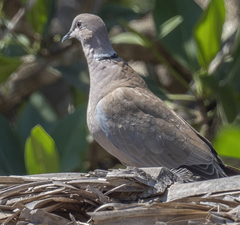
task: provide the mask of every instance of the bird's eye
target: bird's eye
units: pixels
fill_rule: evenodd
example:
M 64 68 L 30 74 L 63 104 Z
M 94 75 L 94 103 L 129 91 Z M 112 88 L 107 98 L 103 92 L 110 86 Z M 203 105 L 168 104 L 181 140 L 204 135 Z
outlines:
M 76 24 L 78 28 L 81 28 L 82 26 L 82 22 L 77 22 Z

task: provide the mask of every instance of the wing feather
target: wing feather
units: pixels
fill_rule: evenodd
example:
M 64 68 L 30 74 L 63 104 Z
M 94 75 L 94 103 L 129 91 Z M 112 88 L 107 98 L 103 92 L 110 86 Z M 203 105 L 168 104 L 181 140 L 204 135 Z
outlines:
M 209 146 L 200 139 L 184 120 L 179 119 L 179 117 L 159 99 L 149 91 L 127 88 L 119 88 L 105 97 L 98 103 L 96 110 L 96 114 L 99 125 L 108 138 L 119 150 L 124 152 L 132 161 L 145 166 L 164 166 L 168 168 L 176 168 L 184 165 L 188 166 L 197 165 L 201 165 L 201 170 L 209 170 L 208 165 L 213 162 L 213 155 Z

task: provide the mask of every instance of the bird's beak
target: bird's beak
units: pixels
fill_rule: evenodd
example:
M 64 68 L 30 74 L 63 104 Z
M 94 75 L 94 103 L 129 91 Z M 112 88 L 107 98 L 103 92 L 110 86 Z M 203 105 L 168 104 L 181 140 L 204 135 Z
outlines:
M 73 31 L 69 31 L 62 39 L 62 43 L 69 39 L 70 38 L 72 37 L 70 36 L 72 32 Z

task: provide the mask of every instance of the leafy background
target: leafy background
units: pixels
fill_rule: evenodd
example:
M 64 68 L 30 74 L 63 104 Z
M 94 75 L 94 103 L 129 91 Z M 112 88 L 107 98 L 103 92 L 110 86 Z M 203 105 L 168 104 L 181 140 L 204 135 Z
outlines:
M 212 142 L 214 146 L 226 163 L 239 167 L 240 149 L 240 68 L 239 60 L 240 54 L 239 19 L 240 3 L 236 0 L 180 0 L 95 0 L 0 0 L 0 169 L 0 175 L 76 171 L 83 172 L 97 168 L 104 169 L 123 166 L 115 158 L 107 154 L 93 139 L 89 133 L 86 124 L 86 112 L 89 84 L 87 65 L 79 42 L 72 39 L 62 44 L 60 39 L 67 33 L 74 16 L 86 12 L 100 15 L 106 24 L 112 44 L 117 53 L 133 67 L 146 81 L 151 90 Z

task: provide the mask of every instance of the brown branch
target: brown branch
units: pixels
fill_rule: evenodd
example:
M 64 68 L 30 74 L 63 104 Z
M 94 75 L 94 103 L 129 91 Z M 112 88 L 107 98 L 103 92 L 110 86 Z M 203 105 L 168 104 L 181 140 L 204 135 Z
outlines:
M 45 59 L 45 60 L 35 62 L 26 64 L 26 63 L 22 64 L 18 70 L 11 75 L 5 83 L 0 86 L 0 112 L 4 112 L 21 103 L 23 99 L 24 99 L 43 86 L 49 84 L 56 82 L 59 78 L 56 73 L 50 70 L 49 67 L 53 61 Z
M 19 104 L 28 97 L 34 92 L 38 90 L 42 87 L 56 82 L 60 78 L 59 74 L 55 71 L 49 68 L 53 63 L 55 59 L 67 51 L 75 45 L 74 43 L 69 45 L 56 51 L 50 53 L 40 60 L 30 63 L 23 63 L 15 72 L 11 74 L 6 82 L 0 85 L 0 112 L 4 112 L 14 107 Z

